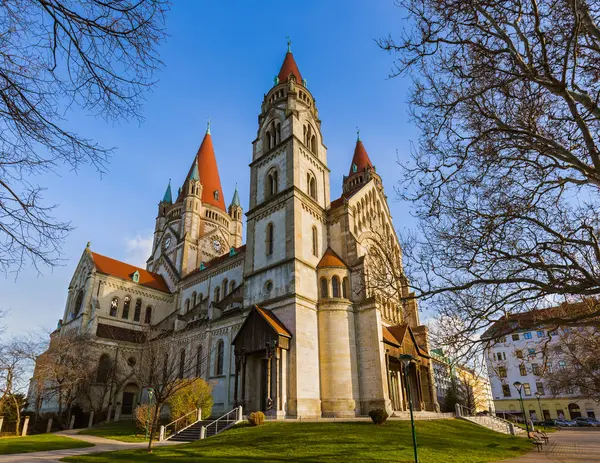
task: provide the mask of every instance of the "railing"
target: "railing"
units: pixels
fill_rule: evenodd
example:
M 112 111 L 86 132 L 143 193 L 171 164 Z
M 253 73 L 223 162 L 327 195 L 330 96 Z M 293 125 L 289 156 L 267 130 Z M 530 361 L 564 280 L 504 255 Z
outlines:
M 457 403 L 455 406 L 456 410 L 456 416 L 476 416 L 476 411 L 473 409 Z
M 190 426 L 197 422 L 201 420 L 201 410 L 202 409 L 198 408 L 177 419 L 166 425 L 161 427 L 161 435 L 160 440 L 166 440 Z
M 235 424 L 242 420 L 242 407 L 240 406 L 233 409 L 227 413 L 210 423 L 206 426 L 202 428 L 201 433 L 201 440 L 209 435 L 214 435 L 233 424 Z M 224 424 L 226 425 L 219 430 L 219 424 Z M 209 431 L 214 430 L 212 434 Z

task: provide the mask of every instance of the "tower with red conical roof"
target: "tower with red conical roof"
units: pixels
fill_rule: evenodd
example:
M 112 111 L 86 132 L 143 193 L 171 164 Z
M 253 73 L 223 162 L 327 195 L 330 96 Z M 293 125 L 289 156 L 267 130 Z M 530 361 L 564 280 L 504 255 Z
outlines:
M 375 179 L 376 185 L 381 185 L 381 178 L 376 172 L 375 167 L 371 161 L 369 156 L 360 137 L 360 133 L 357 129 L 357 138 L 353 157 L 350 166 L 348 176 L 344 176 L 343 181 L 343 193 L 346 197 L 365 185 L 372 179 Z

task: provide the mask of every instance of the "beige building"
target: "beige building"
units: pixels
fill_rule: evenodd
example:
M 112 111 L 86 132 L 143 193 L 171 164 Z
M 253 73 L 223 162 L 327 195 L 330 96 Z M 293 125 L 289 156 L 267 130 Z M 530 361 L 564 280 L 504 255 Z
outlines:
M 263 97 L 250 162 L 249 208 L 246 212 L 246 245 L 242 245 L 243 213 L 237 191 L 226 208 L 210 127 L 176 195 L 168 188 L 158 207 L 152 252 L 143 270 L 85 249 L 71 282 L 61 325 L 54 336 L 73 331 L 90 333 L 109 355 L 116 348 L 114 332 L 118 328 L 117 345 L 135 349 L 134 334 L 149 325 L 180 335 L 182 357 L 198 357 L 197 374 L 213 384 L 215 414 L 242 403 L 247 411 L 261 410 L 278 417 L 361 416 L 376 408 L 386 408 L 389 412 L 407 410 L 406 390 L 398 356 L 407 351 L 417 359 L 407 370 L 415 407 L 419 410 L 437 410 L 426 327 L 420 325 L 417 304 L 391 300 L 370 282 L 367 253 L 375 246 L 401 255 L 382 182 L 359 137 L 353 156 L 348 156 L 349 172 L 343 179 L 342 197 L 330 199 L 330 172 L 316 103 L 289 49 L 273 86 Z M 141 400 L 144 384 L 132 383 L 114 392 L 113 403 L 121 404 L 123 414 Z M 403 296 L 409 296 L 406 278 L 401 281 Z M 385 244 L 377 238 L 387 236 Z

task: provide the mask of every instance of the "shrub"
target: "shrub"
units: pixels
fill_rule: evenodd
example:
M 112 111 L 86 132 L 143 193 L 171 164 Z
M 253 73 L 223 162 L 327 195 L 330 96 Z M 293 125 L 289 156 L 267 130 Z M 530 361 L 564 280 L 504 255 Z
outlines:
M 384 409 L 376 409 L 369 412 L 369 415 L 373 422 L 375 424 L 380 425 L 378 424 L 383 424 L 387 419 L 389 415 L 388 414 Z
M 149 425 L 148 421 L 148 417 L 150 417 L 150 421 L 153 419 L 156 407 L 155 403 L 149 406 L 146 402 L 146 404 L 141 404 L 136 407 L 135 412 L 135 422 L 138 429 L 145 431 L 147 425 Z
M 202 419 L 207 418 L 212 414 L 213 398 L 211 394 L 212 388 L 207 382 L 199 378 L 192 381 L 185 379 L 179 381 L 185 381 L 190 383 L 178 390 L 169 398 L 168 403 L 170 410 L 170 416 L 171 420 L 176 420 L 187 414 L 195 409 L 202 408 Z
M 253 412 L 249 415 L 248 419 L 249 423 L 253 426 L 258 426 L 263 424 L 264 422 L 265 416 L 263 412 L 259 411 L 255 412 Z

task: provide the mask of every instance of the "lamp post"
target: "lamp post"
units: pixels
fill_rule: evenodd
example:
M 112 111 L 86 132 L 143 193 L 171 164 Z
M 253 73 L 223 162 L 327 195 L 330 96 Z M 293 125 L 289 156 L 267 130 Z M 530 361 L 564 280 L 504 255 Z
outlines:
M 521 382 L 517 381 L 513 383 L 514 386 L 517 390 L 519 394 L 520 406 L 521 404 L 521 409 L 524 419 L 527 434 L 529 437 L 529 429 L 527 417 L 525 416 L 525 412 L 522 395 L 522 390 L 523 386 Z
M 399 356 L 399 360 L 403 362 L 404 368 L 404 374 L 407 392 L 410 413 L 412 434 L 414 453 L 414 457 L 415 463 L 418 463 L 418 450 L 416 438 L 416 433 L 413 412 L 413 406 L 411 393 L 410 388 L 410 384 L 408 376 L 408 368 L 411 362 L 415 360 L 414 357 L 409 354 L 403 354 Z
M 148 396 L 147 421 L 145 437 L 145 439 L 148 439 L 149 428 L 150 424 L 151 404 L 152 398 L 154 392 L 153 388 L 148 388 L 147 391 Z
M 543 414 L 541 405 L 540 400 L 542 394 L 538 391 L 534 394 L 537 399 L 540 412 L 540 420 L 543 420 L 542 422 L 546 420 L 544 420 L 543 419 Z M 545 425 L 543 425 L 544 429 L 545 431 Z

